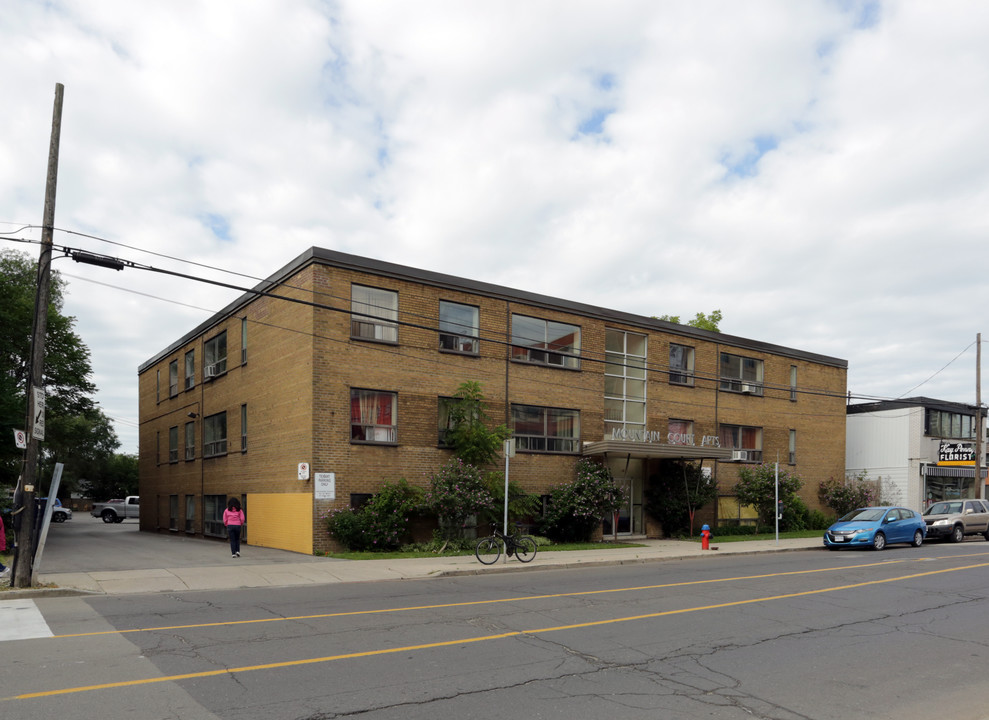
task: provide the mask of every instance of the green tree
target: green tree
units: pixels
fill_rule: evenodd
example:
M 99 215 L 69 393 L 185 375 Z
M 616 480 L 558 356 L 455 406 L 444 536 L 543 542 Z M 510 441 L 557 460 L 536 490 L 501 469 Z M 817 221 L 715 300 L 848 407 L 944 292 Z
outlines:
M 138 459 L 136 455 L 114 453 L 103 462 L 94 464 L 86 469 L 79 479 L 79 490 L 92 500 L 103 501 L 113 498 L 119 498 L 138 494 L 139 484 Z
M 681 322 L 680 316 L 666 315 L 659 316 L 658 319 L 678 324 L 684 324 L 689 326 L 714 332 L 720 332 L 719 325 L 723 317 L 722 310 L 715 310 L 707 315 L 699 311 L 694 318 L 685 323 Z
M 453 450 L 454 454 L 465 463 L 478 467 L 490 464 L 501 450 L 503 441 L 510 437 L 511 431 L 503 424 L 489 429 L 481 384 L 475 381 L 467 381 L 460 385 L 448 405 L 449 421 L 445 441 Z
M 689 463 L 681 460 L 664 460 L 659 463 L 656 474 L 651 477 L 649 485 L 645 493 L 645 509 L 650 515 L 661 523 L 664 535 L 670 537 L 693 532 L 693 519 L 695 511 L 715 500 L 717 496 L 717 483 L 712 479 L 704 476 L 700 464 Z
M 526 492 L 519 483 L 510 479 L 508 489 L 508 518 L 510 523 L 522 521 L 535 515 L 540 508 L 540 496 Z M 505 485 L 503 472 L 489 472 L 484 477 L 484 485 L 494 501 L 491 509 L 483 513 L 479 520 L 480 523 L 495 524 L 500 528 L 504 520 Z
M 774 524 L 776 512 L 775 502 L 776 498 L 775 482 L 776 478 L 776 466 L 768 464 L 762 464 L 754 467 L 746 466 L 739 471 L 739 478 L 733 490 L 740 504 L 754 506 L 759 516 L 759 520 L 765 527 Z M 778 478 L 779 484 L 778 499 L 784 503 L 784 508 L 795 505 L 796 495 L 803 483 L 799 476 L 780 468 Z
M 63 315 L 65 284 L 57 272 L 52 272 L 48 312 L 45 361 L 43 372 L 46 395 L 46 439 L 41 444 L 39 479 L 49 478 L 54 462 L 61 462 L 66 466 L 63 483 L 70 488 L 78 476 L 77 468 L 101 453 L 105 459 L 120 445 L 108 421 L 91 397 L 97 389 L 91 380 L 90 352 L 74 330 L 75 318 Z M 37 264 L 27 254 L 4 249 L 0 254 L 0 348 L 0 430 L 10 437 L 14 429 L 24 429 L 35 296 L 37 283 Z M 0 443 L 0 486 L 13 486 L 16 482 L 23 453 L 11 443 Z
M 627 496 L 623 488 L 616 486 L 609 468 L 583 458 L 577 462 L 575 480 L 551 489 L 549 506 L 541 524 L 541 532 L 552 539 L 563 542 L 587 541 L 604 518 L 618 511 L 627 501 Z

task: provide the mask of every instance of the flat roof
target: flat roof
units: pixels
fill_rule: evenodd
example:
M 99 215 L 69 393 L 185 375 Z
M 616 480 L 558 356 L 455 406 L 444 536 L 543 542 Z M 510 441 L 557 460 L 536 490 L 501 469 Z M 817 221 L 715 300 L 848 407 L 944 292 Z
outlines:
M 499 299 L 621 324 L 660 331 L 678 336 L 722 344 L 737 348 L 769 353 L 834 367 L 847 369 L 847 360 L 698 328 L 526 291 L 321 248 L 311 247 L 256 286 L 139 366 L 138 374 L 146 370 L 233 314 L 238 310 L 311 264 L 324 265 Z

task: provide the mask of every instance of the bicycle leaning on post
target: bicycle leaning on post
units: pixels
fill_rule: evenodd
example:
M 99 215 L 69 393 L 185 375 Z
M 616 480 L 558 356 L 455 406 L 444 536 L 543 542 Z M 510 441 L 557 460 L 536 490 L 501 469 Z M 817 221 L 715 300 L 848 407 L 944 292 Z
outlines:
M 478 541 L 475 551 L 476 558 L 483 564 L 490 565 L 498 561 L 501 556 L 503 545 L 508 558 L 514 555 L 520 562 L 527 563 L 536 557 L 537 545 L 533 537 L 519 534 L 518 526 L 516 526 L 516 532 L 508 535 L 498 530 L 497 525 L 492 525 L 493 534 Z

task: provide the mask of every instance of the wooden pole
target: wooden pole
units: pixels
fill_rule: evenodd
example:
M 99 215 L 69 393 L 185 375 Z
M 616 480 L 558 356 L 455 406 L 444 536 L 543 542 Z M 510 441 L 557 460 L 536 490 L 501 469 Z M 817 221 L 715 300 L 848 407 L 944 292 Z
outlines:
M 33 565 L 35 546 L 35 511 L 36 485 L 38 470 L 39 440 L 35 433 L 36 423 L 41 427 L 39 413 L 43 413 L 43 406 L 36 408 L 34 402 L 35 388 L 44 389 L 44 367 L 47 315 L 50 293 L 50 281 L 61 118 L 64 87 L 58 82 L 55 87 L 55 95 L 45 196 L 41 246 L 38 265 L 36 298 L 32 337 L 29 384 L 27 388 L 27 409 L 26 428 L 28 440 L 22 475 L 19 483 L 22 500 L 20 525 L 18 531 L 12 586 L 20 588 L 30 587 L 33 583 Z

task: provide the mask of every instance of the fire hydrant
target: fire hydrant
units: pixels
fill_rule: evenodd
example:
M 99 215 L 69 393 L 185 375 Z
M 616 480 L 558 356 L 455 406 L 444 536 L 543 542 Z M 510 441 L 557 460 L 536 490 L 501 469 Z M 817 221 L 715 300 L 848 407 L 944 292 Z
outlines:
M 703 524 L 701 532 L 702 544 L 702 549 L 706 550 L 710 549 L 710 540 L 711 534 L 709 526 L 707 524 Z

